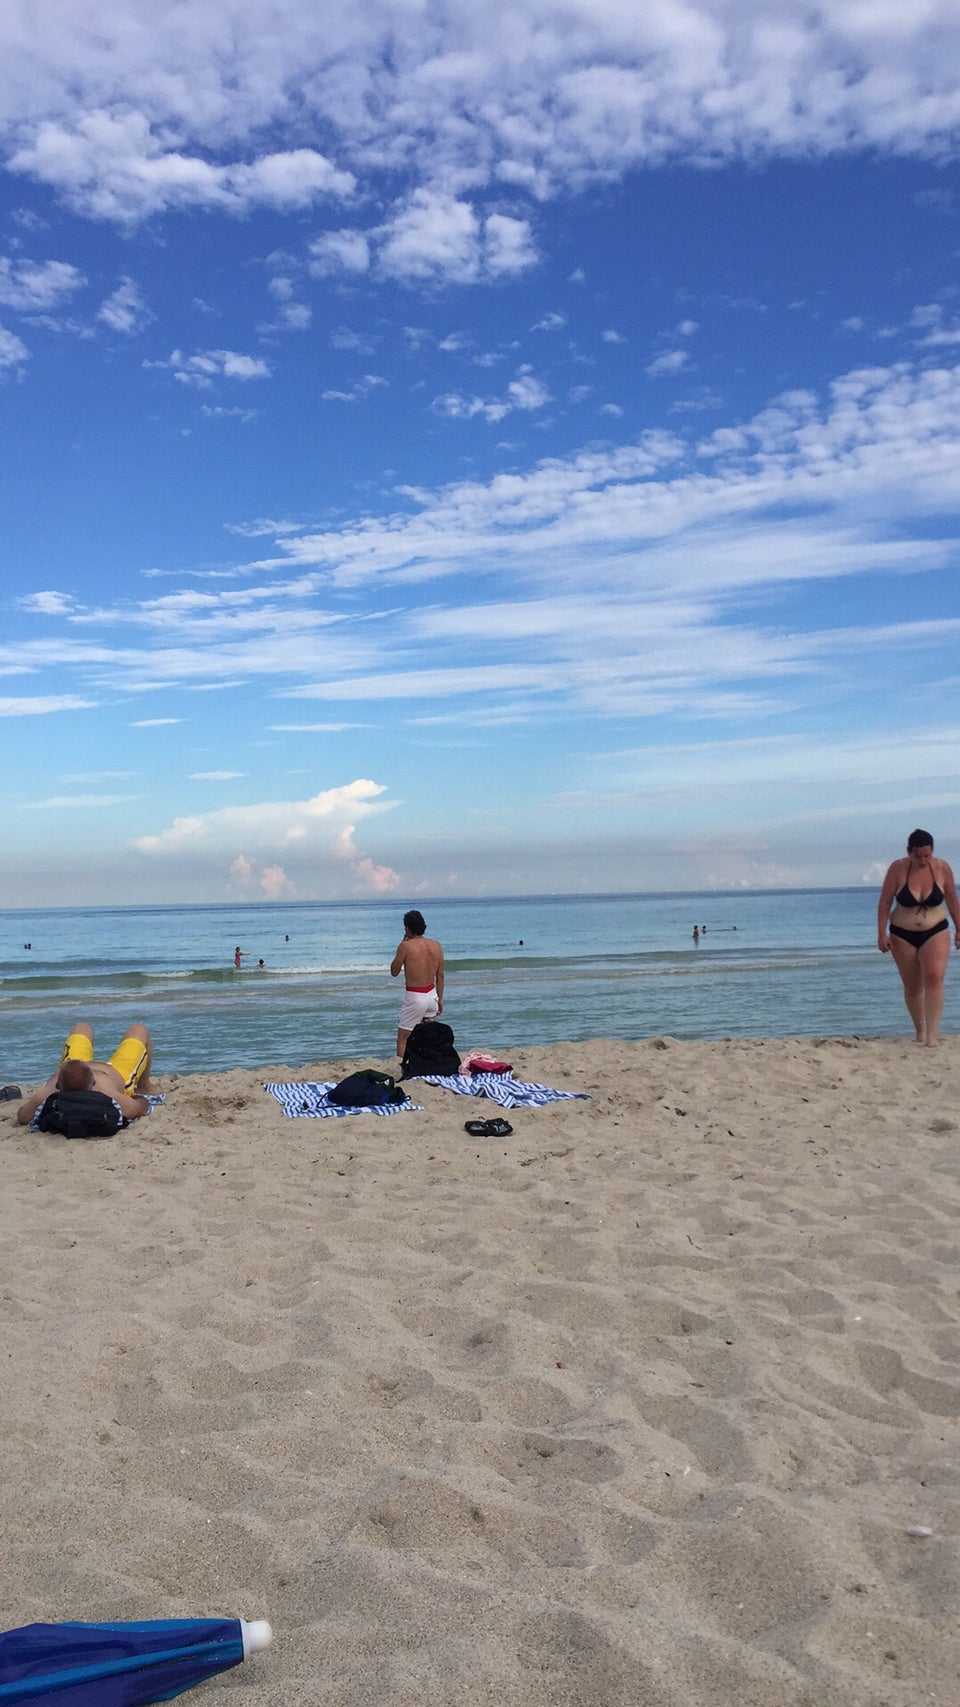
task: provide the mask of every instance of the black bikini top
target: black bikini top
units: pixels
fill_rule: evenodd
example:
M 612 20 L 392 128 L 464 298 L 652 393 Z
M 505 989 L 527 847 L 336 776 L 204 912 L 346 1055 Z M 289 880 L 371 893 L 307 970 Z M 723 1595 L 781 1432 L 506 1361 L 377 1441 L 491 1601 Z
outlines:
M 908 858 L 908 868 L 904 883 L 895 898 L 897 903 L 901 906 L 909 908 L 922 909 L 940 905 L 944 902 L 944 895 L 935 879 L 930 894 L 921 900 L 915 897 L 909 887 L 910 863 Z

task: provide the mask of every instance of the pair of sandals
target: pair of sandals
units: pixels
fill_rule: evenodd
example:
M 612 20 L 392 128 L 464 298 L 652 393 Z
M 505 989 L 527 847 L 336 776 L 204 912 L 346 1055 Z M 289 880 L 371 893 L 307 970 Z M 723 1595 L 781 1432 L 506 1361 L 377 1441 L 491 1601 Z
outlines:
M 469 1135 L 477 1137 L 505 1137 L 512 1134 L 513 1129 L 509 1122 L 501 1117 L 484 1120 L 470 1120 L 465 1123 L 465 1130 Z

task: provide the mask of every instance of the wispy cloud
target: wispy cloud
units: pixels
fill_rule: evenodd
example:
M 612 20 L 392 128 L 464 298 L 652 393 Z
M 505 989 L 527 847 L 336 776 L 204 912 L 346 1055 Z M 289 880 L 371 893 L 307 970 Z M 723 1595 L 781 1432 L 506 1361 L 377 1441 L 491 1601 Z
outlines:
M 125 275 L 112 294 L 103 301 L 97 317 L 112 330 L 131 336 L 143 331 L 155 318 L 135 282 Z
M 68 711 L 88 709 L 94 707 L 97 702 L 69 694 L 14 698 L 0 698 L 0 717 L 15 717 L 45 715 Z

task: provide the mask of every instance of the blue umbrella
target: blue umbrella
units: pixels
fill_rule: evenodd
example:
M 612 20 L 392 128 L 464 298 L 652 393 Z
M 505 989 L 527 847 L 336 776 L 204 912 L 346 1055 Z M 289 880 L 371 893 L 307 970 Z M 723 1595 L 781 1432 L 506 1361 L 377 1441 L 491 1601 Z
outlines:
M 239 1664 L 252 1653 L 269 1645 L 273 1633 L 265 1621 L 248 1622 L 238 1619 L 177 1619 L 141 1622 L 34 1624 L 0 1634 L 0 1704 L 29 1703 L 34 1707 L 47 1703 L 62 1707 L 140 1707 L 171 1699 L 217 1674 Z

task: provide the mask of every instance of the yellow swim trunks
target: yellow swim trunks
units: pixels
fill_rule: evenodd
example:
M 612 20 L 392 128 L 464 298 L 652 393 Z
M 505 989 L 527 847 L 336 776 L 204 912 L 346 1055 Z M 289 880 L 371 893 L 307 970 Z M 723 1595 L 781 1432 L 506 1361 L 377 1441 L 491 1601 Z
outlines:
M 110 1065 L 121 1075 L 127 1095 L 135 1095 L 147 1064 L 147 1048 L 139 1038 L 125 1037 L 110 1058 Z M 93 1040 L 82 1033 L 72 1033 L 67 1037 L 61 1057 L 60 1065 L 69 1060 L 92 1061 L 94 1057 Z

